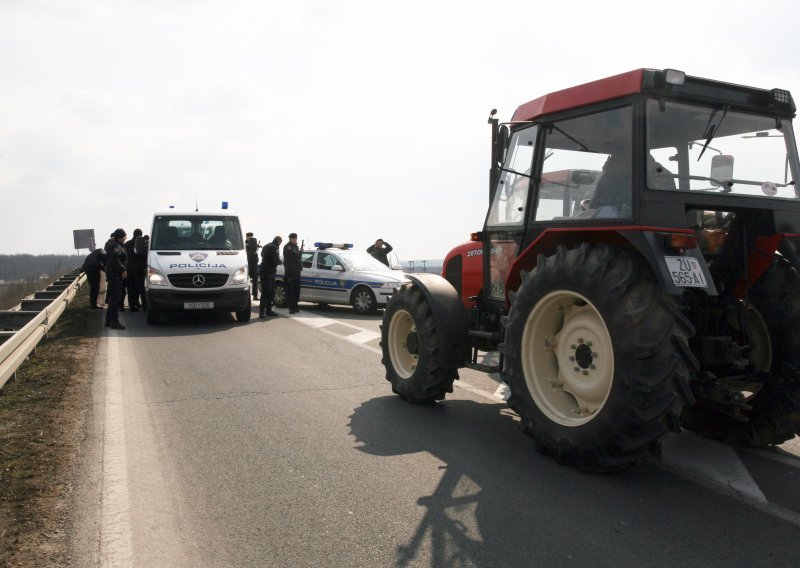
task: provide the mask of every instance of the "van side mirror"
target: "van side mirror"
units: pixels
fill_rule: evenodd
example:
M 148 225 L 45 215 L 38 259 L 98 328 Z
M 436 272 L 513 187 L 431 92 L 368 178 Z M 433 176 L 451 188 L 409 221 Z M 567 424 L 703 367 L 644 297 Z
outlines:
M 733 179 L 733 172 L 734 158 L 730 155 L 713 155 L 711 162 L 710 184 L 715 187 L 720 187 L 727 182 Z
M 336 264 L 337 265 L 333 265 L 331 268 L 332 271 L 342 272 L 344 271 L 344 267 L 340 265 Z
M 134 254 L 144 254 L 146 251 L 145 241 L 143 236 L 136 236 L 134 242 Z

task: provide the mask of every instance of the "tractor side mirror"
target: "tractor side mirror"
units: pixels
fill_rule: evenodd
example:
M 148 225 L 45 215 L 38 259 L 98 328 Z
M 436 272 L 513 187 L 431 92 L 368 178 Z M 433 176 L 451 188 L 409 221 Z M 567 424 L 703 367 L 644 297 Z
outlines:
M 498 130 L 498 133 L 495 151 L 495 162 L 502 165 L 505 161 L 509 143 L 509 128 L 505 125 L 501 125 Z
M 712 186 L 719 187 L 723 184 L 733 179 L 733 172 L 734 158 L 730 155 L 713 155 L 711 162 L 710 182 Z
M 583 170 L 576 170 L 572 172 L 570 179 L 573 185 L 591 185 L 596 182 L 597 173 L 595 172 Z

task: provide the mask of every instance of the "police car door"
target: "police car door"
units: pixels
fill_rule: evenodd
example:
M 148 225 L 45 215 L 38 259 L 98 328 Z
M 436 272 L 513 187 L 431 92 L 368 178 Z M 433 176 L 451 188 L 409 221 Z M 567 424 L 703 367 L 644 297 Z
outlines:
M 311 301 L 313 302 L 318 300 L 318 291 L 314 283 L 317 271 L 315 266 L 314 251 L 305 251 L 301 253 L 301 262 L 302 266 L 301 277 L 301 286 L 300 299 L 304 301 Z
M 345 282 L 343 281 L 344 269 L 343 263 L 333 254 L 326 252 L 318 252 L 317 257 L 317 291 L 321 299 L 326 300 L 332 303 L 347 303 L 347 294 L 344 286 Z

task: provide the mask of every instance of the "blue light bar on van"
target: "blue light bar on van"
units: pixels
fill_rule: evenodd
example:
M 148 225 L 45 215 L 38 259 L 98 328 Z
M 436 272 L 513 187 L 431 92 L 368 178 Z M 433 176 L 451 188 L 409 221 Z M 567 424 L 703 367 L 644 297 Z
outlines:
M 330 248 L 349 249 L 353 247 L 353 243 L 342 243 L 320 242 L 315 242 L 314 245 L 317 248 L 322 250 Z
M 221 207 L 224 210 L 228 209 L 228 203 L 227 201 L 223 201 Z

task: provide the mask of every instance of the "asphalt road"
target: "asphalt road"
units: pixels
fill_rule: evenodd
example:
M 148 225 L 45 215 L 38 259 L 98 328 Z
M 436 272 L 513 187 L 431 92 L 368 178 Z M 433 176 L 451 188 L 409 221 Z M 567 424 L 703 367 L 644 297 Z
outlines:
M 742 452 L 682 435 L 667 441 L 663 455 L 620 475 L 588 475 L 536 453 L 532 440 L 519 433 L 516 418 L 495 395 L 499 384 L 481 373 L 465 371 L 449 399 L 434 406 L 411 406 L 392 394 L 381 365 L 377 337 L 380 316 L 361 317 L 344 308 L 311 308 L 292 316 L 238 323 L 228 317 L 177 316 L 158 326 L 146 326 L 143 314 L 122 314 L 127 331 L 105 333 L 97 358 L 95 430 L 87 444 L 81 528 L 74 536 L 75 561 L 80 565 L 129 566 L 793 566 L 800 564 L 800 468 L 792 452 Z

